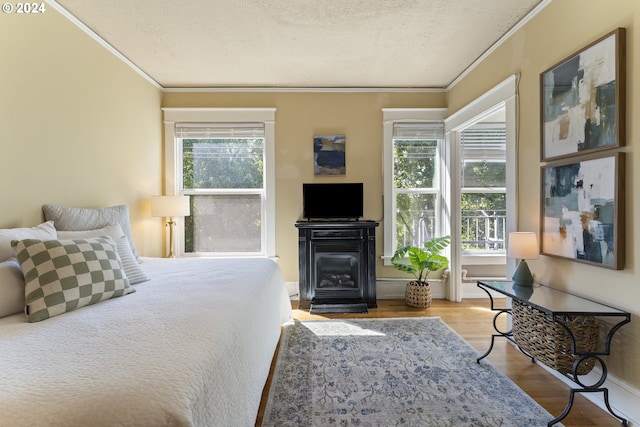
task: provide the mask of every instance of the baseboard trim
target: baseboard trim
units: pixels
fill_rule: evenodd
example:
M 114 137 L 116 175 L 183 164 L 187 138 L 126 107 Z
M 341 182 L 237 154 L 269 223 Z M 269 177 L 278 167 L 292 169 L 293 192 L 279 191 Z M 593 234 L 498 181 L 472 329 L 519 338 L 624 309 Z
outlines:
M 295 281 L 297 282 L 285 282 L 285 285 L 287 289 L 289 296 L 292 301 L 298 301 L 299 299 L 299 282 Z
M 405 299 L 405 286 L 408 279 L 384 278 L 379 278 L 376 282 L 376 293 L 377 299 Z M 486 292 L 476 286 L 476 282 L 464 282 L 462 285 L 461 294 L 463 298 L 487 298 Z M 432 287 L 432 298 L 439 299 L 447 299 L 447 282 L 440 279 L 432 279 L 428 281 Z M 298 300 L 299 294 L 298 282 L 285 282 L 289 295 L 292 300 Z M 496 298 L 504 297 L 504 295 L 495 293 L 492 296 Z
M 378 278 L 376 282 L 376 293 L 377 299 L 405 299 L 405 289 L 408 279 L 382 278 Z M 446 282 L 439 279 L 430 279 L 429 282 L 431 286 L 432 294 L 432 298 L 437 299 L 446 299 Z

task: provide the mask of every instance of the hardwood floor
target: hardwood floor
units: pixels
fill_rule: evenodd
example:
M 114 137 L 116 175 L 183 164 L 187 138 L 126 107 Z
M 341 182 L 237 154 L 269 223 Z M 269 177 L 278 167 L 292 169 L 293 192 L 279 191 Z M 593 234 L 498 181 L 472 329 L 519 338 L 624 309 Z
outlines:
M 297 309 L 297 302 L 292 302 L 294 318 L 300 320 L 335 318 L 354 318 L 361 317 L 376 318 L 438 316 L 482 354 L 488 349 L 493 328 L 493 318 L 495 314 L 489 308 L 489 301 L 485 299 L 467 299 L 460 303 L 456 303 L 444 300 L 433 300 L 432 306 L 426 309 L 413 308 L 406 305 L 403 300 L 378 300 L 378 308 L 370 310 L 368 314 L 342 314 L 312 315 L 307 311 Z M 558 416 L 564 409 L 569 395 L 568 386 L 538 365 L 533 363 L 504 339 L 498 338 L 492 352 L 487 359 L 554 416 Z M 581 395 L 577 393 L 572 410 L 561 423 L 567 427 L 579 427 L 596 426 L 600 427 L 621 426 L 620 422 Z M 261 425 L 267 395 L 271 380 L 271 373 L 263 392 L 261 404 L 255 426 Z M 498 326 L 504 331 L 505 315 L 498 317 Z

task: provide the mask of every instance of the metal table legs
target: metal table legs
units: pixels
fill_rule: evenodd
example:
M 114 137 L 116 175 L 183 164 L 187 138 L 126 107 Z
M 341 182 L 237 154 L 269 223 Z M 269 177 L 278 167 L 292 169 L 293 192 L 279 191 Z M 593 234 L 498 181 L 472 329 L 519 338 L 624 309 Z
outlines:
M 622 320 L 610 328 L 607 335 L 603 351 L 587 352 L 581 352 L 580 349 L 576 349 L 576 338 L 571 329 L 566 324 L 571 320 L 571 316 L 561 315 L 554 315 L 553 320 L 562 326 L 569 334 L 571 345 L 571 354 L 577 357 L 572 368 L 572 373 L 562 374 L 580 387 L 570 389 L 569 399 L 564 410 L 559 416 L 548 423 L 548 427 L 558 423 L 568 415 L 572 407 L 574 401 L 575 393 L 587 393 L 602 392 L 605 404 L 610 413 L 615 417 L 620 420 L 623 426 L 627 426 L 629 421 L 614 412 L 609 403 L 609 393 L 608 388 L 602 386 L 606 379 L 608 371 L 606 364 L 600 356 L 609 355 L 613 336 L 617 330 L 625 324 L 630 322 L 630 315 L 624 316 Z M 495 338 L 500 337 L 504 337 L 516 345 L 520 351 L 528 357 L 535 363 L 535 358 L 520 348 L 513 338 L 512 330 L 502 331 L 498 328 L 497 319 L 502 315 L 511 315 L 511 309 L 507 308 L 496 308 L 491 293 L 478 282 L 478 287 L 484 290 L 489 295 L 491 306 L 491 310 L 496 312 L 493 321 L 493 326 L 496 333 L 491 335 L 491 342 L 488 349 L 484 354 L 477 358 L 477 363 L 490 354 L 493 349 Z M 579 366 L 588 359 L 595 359 L 599 364 L 601 368 L 601 376 L 594 384 L 585 384 L 579 377 L 577 373 Z

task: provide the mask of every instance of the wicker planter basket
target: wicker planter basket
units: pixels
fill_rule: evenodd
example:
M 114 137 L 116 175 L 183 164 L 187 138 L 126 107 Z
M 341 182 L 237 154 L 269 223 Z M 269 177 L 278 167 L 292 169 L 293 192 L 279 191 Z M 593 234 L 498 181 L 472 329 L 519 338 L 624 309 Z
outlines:
M 411 281 L 406 284 L 405 297 L 406 304 L 413 307 L 426 308 L 430 306 L 432 301 L 432 294 L 430 285 L 426 282 Z
M 546 365 L 564 374 L 573 373 L 573 364 L 578 357 L 571 354 L 571 341 L 568 333 L 561 325 L 549 319 L 546 314 L 532 307 L 514 300 L 512 307 L 512 330 L 515 341 L 523 350 Z M 576 338 L 577 352 L 593 352 L 597 350 L 599 329 L 599 322 L 592 316 L 577 316 L 567 324 Z M 577 369 L 577 375 L 585 375 L 591 371 L 595 364 L 595 358 L 586 358 Z

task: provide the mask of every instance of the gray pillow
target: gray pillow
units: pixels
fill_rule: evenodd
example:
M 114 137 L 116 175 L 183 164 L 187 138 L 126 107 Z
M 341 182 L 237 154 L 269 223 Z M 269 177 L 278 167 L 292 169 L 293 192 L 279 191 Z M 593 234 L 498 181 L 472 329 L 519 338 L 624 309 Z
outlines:
M 57 234 L 59 240 L 84 239 L 108 235 L 116 242 L 117 250 L 122 262 L 125 273 L 131 285 L 143 282 L 150 279 L 142 269 L 132 253 L 127 239 L 119 224 L 116 224 L 94 230 L 76 231 L 58 231 Z
M 131 251 L 138 262 L 140 262 L 140 258 L 135 247 L 131 232 L 128 205 L 122 205 L 100 208 L 84 208 L 66 207 L 55 205 L 43 205 L 42 208 L 46 219 L 54 222 L 55 229 L 59 231 L 73 231 L 92 230 L 115 224 L 119 224 L 128 240 Z
M 48 240 L 28 239 L 11 242 L 23 272 L 25 283 L 25 292 L 26 314 L 30 322 L 36 322 L 95 303 L 134 292 L 125 274 L 113 239 L 107 236 L 88 239 L 66 240 Z

